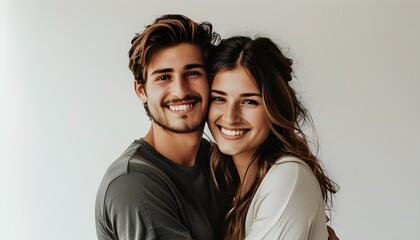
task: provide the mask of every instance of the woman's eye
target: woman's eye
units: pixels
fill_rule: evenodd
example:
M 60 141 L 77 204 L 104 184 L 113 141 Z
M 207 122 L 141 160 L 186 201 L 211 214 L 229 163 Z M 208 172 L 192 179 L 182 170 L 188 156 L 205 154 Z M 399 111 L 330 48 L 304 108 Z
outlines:
M 258 102 L 255 100 L 250 99 L 246 99 L 241 103 L 245 104 L 258 105 Z
M 224 101 L 224 99 L 220 97 L 211 97 L 211 101 L 219 102 Z

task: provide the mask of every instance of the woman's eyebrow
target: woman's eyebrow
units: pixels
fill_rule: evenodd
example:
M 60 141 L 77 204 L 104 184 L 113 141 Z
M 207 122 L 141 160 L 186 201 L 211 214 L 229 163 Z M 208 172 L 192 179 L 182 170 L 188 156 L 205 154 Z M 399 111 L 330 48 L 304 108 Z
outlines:
M 219 90 L 213 89 L 212 88 L 211 93 L 215 93 L 226 96 L 228 94 L 224 92 Z
M 239 95 L 241 96 L 239 97 L 250 97 L 254 96 L 261 97 L 261 94 L 259 93 L 243 93 Z M 211 93 L 214 93 L 225 96 L 228 94 L 226 92 L 215 89 L 213 89 L 212 88 Z

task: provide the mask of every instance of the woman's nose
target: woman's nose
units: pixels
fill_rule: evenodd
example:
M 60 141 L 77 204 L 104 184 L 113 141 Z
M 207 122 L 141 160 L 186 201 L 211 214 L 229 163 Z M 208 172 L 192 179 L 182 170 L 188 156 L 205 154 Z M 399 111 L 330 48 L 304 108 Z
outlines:
M 225 110 L 223 114 L 223 120 L 227 123 L 231 124 L 240 122 L 241 118 L 240 115 L 240 111 L 239 107 L 233 104 L 228 104 L 228 105 Z

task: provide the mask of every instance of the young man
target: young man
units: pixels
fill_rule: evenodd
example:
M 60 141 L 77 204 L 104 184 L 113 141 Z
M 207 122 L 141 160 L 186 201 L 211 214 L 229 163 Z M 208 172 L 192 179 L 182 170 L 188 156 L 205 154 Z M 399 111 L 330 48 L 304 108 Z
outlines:
M 218 36 L 212 32 L 212 25 L 206 22 L 198 24 L 184 16 L 178 15 L 166 15 L 157 19 L 140 34 L 133 39 L 129 55 L 130 59 L 129 66 L 135 78 L 134 87 L 136 93 L 143 103 L 146 111 L 151 120 L 151 127 L 145 137 L 131 144 L 121 157 L 111 164 L 104 177 L 97 194 L 95 214 L 98 239 L 221 239 L 220 232 L 223 216 L 223 211 L 217 194 L 214 189 L 210 180 L 209 157 L 209 145 L 202 137 L 209 101 L 209 86 L 206 75 L 205 63 L 212 42 Z

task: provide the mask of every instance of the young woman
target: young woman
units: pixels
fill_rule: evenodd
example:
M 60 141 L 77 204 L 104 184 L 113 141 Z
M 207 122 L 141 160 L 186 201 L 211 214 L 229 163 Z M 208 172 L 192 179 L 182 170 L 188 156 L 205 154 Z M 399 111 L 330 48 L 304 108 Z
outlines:
M 332 194 L 337 192 L 337 185 L 326 176 L 317 157 L 312 153 L 302 127 L 307 123 L 311 123 L 310 119 L 289 83 L 292 79 L 292 60 L 284 56 L 276 44 L 267 38 L 260 37 L 253 40 L 247 37 L 232 37 L 221 42 L 211 54 L 209 69 L 212 76 L 211 91 L 211 102 L 208 120 L 209 128 L 216 142 L 212 154 L 212 166 L 216 176 L 218 187 L 231 201 L 231 209 L 225 217 L 225 239 L 328 239 L 325 208 L 330 202 Z

